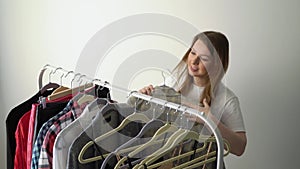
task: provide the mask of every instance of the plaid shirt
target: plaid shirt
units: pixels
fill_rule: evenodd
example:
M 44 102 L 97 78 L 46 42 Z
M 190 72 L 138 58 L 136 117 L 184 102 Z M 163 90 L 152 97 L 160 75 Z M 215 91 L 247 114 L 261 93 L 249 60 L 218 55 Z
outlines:
M 53 163 L 53 149 L 55 141 L 56 138 L 60 131 L 61 131 L 74 121 L 75 119 L 79 117 L 88 103 L 85 103 L 79 106 L 75 101 L 72 108 L 72 111 L 70 111 L 64 115 L 62 116 L 56 121 L 54 123 L 48 130 L 44 139 L 40 153 L 38 164 L 38 169 L 52 169 Z
M 73 101 L 71 100 L 65 108 L 59 113 L 53 117 L 45 123 L 43 125 L 40 130 L 38 134 L 35 142 L 34 145 L 32 152 L 32 158 L 31 165 L 31 169 L 37 169 L 38 167 L 39 158 L 40 154 L 40 151 L 42 147 L 43 141 L 45 137 L 48 130 L 52 125 L 57 120 L 62 116 L 71 110 L 71 109 L 73 105 Z

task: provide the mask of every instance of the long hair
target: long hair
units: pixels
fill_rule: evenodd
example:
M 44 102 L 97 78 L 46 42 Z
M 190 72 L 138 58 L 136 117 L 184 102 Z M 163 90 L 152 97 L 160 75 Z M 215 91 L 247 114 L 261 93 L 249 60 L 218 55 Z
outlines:
M 181 60 L 172 72 L 175 77 L 180 81 L 183 81 L 179 85 L 179 92 L 186 86 L 192 83 L 193 77 L 188 74 L 187 65 L 187 60 L 192 47 L 197 40 L 200 40 L 206 45 L 210 52 L 213 60 L 212 68 L 207 69 L 208 74 L 207 78 L 208 81 L 200 98 L 200 102 L 202 105 L 205 97 L 209 105 L 215 96 L 214 94 L 217 86 L 222 79 L 228 68 L 229 62 L 229 44 L 228 40 L 225 35 L 219 32 L 211 31 L 208 31 L 197 34 L 193 39 L 191 47 L 187 51 Z

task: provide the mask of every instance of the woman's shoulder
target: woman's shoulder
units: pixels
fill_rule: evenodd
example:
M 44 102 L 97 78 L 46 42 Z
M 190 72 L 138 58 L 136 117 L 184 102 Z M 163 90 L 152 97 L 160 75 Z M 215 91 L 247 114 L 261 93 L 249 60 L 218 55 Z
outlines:
M 216 97 L 222 98 L 226 100 L 227 101 L 234 99 L 237 99 L 238 98 L 236 94 L 227 86 L 223 83 L 221 83 L 218 86 L 217 90 L 216 88 Z

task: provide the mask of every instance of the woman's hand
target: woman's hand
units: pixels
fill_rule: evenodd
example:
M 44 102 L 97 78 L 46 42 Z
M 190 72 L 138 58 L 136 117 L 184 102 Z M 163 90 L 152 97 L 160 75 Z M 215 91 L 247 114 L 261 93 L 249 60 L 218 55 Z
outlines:
M 200 112 L 204 112 L 206 117 L 210 118 L 216 125 L 217 123 L 218 128 L 221 133 L 222 137 L 228 141 L 231 148 L 230 147 L 230 152 L 238 156 L 240 156 L 244 153 L 247 142 L 246 132 L 235 132 L 228 128 L 222 123 L 216 119 L 214 115 L 210 112 L 210 107 L 205 99 L 204 98 L 203 105 L 204 103 L 204 107 L 196 106 L 198 105 L 186 104 L 186 105 L 190 107 L 199 111 Z M 204 124 L 204 122 L 200 117 L 186 113 L 186 117 L 190 120 L 199 123 Z
M 153 85 L 148 85 L 150 86 L 147 86 L 139 90 L 139 92 L 143 94 L 150 95 L 154 89 Z
M 210 107 L 205 98 L 203 101 L 204 107 L 203 107 L 196 105 L 188 103 L 183 103 L 187 106 L 194 109 L 199 111 L 200 112 L 204 112 L 205 116 L 208 117 L 213 118 L 213 116 L 210 111 Z M 204 122 L 200 117 L 186 113 L 185 115 L 188 119 L 188 120 L 199 123 L 204 124 Z

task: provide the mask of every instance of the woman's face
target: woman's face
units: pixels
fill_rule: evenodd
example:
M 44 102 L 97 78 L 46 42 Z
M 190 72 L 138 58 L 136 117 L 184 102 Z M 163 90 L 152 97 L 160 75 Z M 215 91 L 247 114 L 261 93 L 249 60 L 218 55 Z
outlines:
M 211 54 L 209 50 L 205 44 L 200 40 L 197 40 L 192 47 L 190 52 L 188 56 L 187 62 L 189 74 L 195 78 L 202 78 L 207 77 L 207 69 L 211 62 Z

